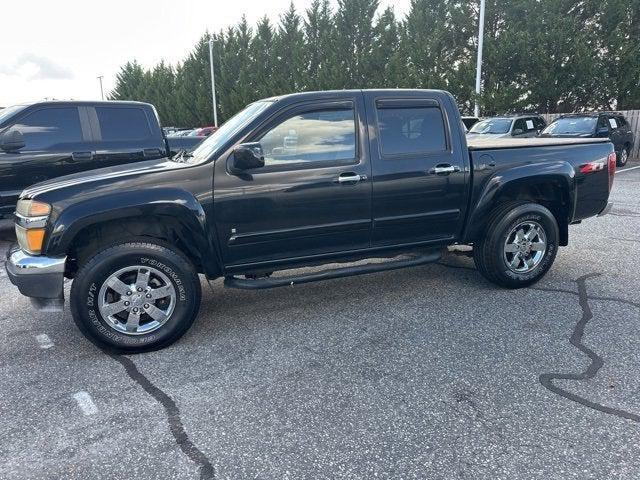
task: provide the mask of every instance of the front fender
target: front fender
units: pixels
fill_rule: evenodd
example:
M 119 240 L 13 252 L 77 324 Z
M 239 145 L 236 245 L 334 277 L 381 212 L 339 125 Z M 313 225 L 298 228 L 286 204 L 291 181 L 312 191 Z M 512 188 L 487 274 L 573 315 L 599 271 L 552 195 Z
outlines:
M 463 238 L 465 242 L 473 242 L 483 231 L 491 211 L 496 207 L 501 198 L 509 198 L 508 194 L 512 195 L 538 185 L 552 185 L 555 189 L 559 189 L 558 195 L 568 203 L 566 222 L 570 222 L 576 205 L 576 193 L 575 170 L 569 162 L 563 161 L 555 162 L 533 163 L 510 168 L 496 172 L 484 181 L 484 185 L 478 188 L 479 193 L 472 198 L 471 213 Z
M 74 202 L 59 210 L 54 207 L 44 251 L 51 256 L 67 254 L 76 236 L 86 228 L 104 223 L 134 218 L 140 218 L 142 222 L 147 218 L 166 219 L 166 223 L 172 225 L 172 229 L 179 229 L 174 233 L 180 237 L 189 249 L 186 253 L 198 260 L 208 274 L 213 273 L 219 269 L 218 253 L 211 240 L 215 235 L 210 236 L 206 216 L 202 206 L 190 192 L 176 188 L 159 187 L 134 191 L 115 192 L 97 197 L 85 198 Z

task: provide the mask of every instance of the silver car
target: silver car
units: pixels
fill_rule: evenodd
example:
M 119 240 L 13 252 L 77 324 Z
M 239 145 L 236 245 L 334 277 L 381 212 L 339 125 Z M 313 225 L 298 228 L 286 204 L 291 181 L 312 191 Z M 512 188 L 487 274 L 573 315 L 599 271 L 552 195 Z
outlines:
M 481 120 L 473 125 L 467 133 L 467 137 L 475 137 L 487 135 L 491 135 L 491 138 L 513 137 L 524 138 L 537 136 L 542 129 L 546 126 L 545 120 L 539 115 L 517 115 L 509 116 L 486 118 Z

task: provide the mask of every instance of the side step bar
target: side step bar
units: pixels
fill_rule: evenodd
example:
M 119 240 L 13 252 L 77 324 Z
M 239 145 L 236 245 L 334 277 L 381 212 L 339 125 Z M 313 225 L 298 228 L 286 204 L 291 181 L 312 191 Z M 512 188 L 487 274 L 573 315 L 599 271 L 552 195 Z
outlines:
M 378 263 L 372 263 L 361 265 L 336 268 L 307 274 L 278 277 L 270 277 L 254 279 L 241 278 L 234 276 L 226 276 L 223 284 L 227 287 L 242 289 L 262 289 L 293 285 L 358 275 L 392 270 L 409 267 L 418 266 L 438 261 L 442 256 L 440 250 L 433 250 L 401 259 Z

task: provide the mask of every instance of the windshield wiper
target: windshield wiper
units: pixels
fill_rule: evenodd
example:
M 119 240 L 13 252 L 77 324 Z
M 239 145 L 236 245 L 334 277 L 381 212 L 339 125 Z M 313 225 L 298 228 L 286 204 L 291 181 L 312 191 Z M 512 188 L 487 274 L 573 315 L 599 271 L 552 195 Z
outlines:
M 193 154 L 183 149 L 179 151 L 171 158 L 173 161 L 182 163 L 186 162 L 189 158 L 193 157 Z

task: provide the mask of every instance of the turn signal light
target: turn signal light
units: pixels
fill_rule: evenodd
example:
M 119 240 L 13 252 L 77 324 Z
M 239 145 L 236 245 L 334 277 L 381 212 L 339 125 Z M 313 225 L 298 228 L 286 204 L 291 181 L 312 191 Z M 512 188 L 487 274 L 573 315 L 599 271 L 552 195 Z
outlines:
M 45 233 L 45 228 L 36 228 L 26 229 L 16 224 L 16 236 L 19 244 L 22 249 L 31 254 L 37 255 L 41 252 L 44 241 Z

